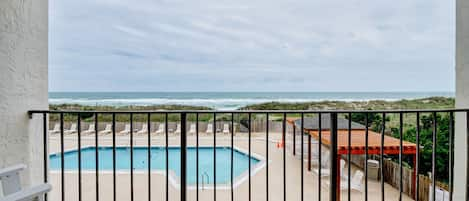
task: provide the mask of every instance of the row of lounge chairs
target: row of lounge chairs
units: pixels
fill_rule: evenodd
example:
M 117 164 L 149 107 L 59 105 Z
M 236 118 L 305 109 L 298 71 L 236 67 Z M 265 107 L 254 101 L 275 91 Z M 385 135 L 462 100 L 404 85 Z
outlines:
M 142 124 L 141 130 L 135 130 L 132 132 L 138 135 L 143 135 L 148 134 L 148 124 Z M 64 134 L 74 134 L 78 133 L 77 124 L 73 123 L 69 129 L 64 130 Z M 112 133 L 112 124 L 106 124 L 105 129 L 97 132 L 100 135 L 106 135 Z M 94 124 L 90 124 L 87 130 L 81 132 L 82 135 L 87 135 L 94 134 L 96 129 Z M 130 134 L 131 130 L 130 124 L 126 124 L 123 130 L 116 133 L 122 135 Z M 160 124 L 157 130 L 152 134 L 165 134 L 166 132 L 165 124 Z M 217 129 L 214 131 L 218 133 L 221 132 L 224 134 L 229 134 L 230 132 L 229 124 L 224 124 L 223 130 Z M 168 128 L 168 133 L 173 134 L 181 134 L 181 125 L 178 123 L 175 130 Z M 49 132 L 51 135 L 60 133 L 60 124 L 56 123 L 52 131 L 51 129 Z M 205 133 L 208 134 L 213 134 L 214 130 L 213 124 L 208 124 Z M 188 134 L 196 134 L 196 124 L 191 124 L 189 129 Z

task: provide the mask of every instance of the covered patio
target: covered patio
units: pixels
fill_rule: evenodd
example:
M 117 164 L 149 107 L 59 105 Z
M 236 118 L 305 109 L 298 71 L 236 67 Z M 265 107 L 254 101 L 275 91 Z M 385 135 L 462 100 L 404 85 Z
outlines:
M 337 135 L 337 164 L 340 164 L 343 155 L 399 155 L 400 153 L 403 155 L 413 155 L 413 163 L 416 164 L 416 156 L 417 148 L 416 144 L 371 131 L 363 125 L 348 120 L 343 118 L 337 118 L 337 124 L 338 128 Z M 303 124 L 304 134 L 308 134 L 308 148 L 307 152 L 308 164 L 308 170 L 311 171 L 311 137 L 318 141 L 322 145 L 329 148 L 331 145 L 330 119 L 329 115 L 322 115 L 321 120 L 317 117 L 303 119 L 304 125 Z M 302 128 L 301 119 L 297 118 L 290 118 L 286 120 L 293 128 L 293 133 Z M 417 175 L 415 165 L 413 167 L 412 190 L 412 194 L 415 194 L 416 175 Z M 340 200 L 341 184 L 340 186 L 341 178 L 340 176 L 337 179 L 337 196 Z M 337 167 L 337 175 L 342 175 L 341 174 L 341 169 Z M 294 138 L 293 149 L 296 150 Z M 380 169 L 382 169 L 382 165 L 380 162 Z

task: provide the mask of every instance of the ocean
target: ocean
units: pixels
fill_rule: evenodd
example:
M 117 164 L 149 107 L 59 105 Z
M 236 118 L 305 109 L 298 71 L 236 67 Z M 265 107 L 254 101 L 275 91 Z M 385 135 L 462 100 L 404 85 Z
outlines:
M 389 100 L 412 99 L 436 96 L 454 97 L 454 92 L 49 92 L 49 103 L 54 104 L 60 104 L 65 103 L 87 105 L 98 105 L 121 106 L 132 105 L 145 106 L 150 105 L 173 104 L 211 107 L 218 110 L 233 110 L 248 105 L 274 101 L 281 102 L 302 102 L 332 100 L 345 101 Z

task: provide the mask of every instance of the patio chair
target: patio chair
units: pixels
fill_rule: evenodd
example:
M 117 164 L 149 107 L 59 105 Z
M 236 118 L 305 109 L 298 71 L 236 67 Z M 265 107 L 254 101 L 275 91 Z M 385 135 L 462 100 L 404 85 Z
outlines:
M 77 133 L 77 125 L 76 123 L 72 123 L 70 129 L 69 129 L 65 131 L 64 130 L 64 134 L 72 134 Z
M 120 130 L 119 135 L 123 135 L 130 134 L 130 128 L 131 130 L 130 125 L 131 124 L 125 124 L 124 130 L 121 131 Z
M 181 132 L 181 125 L 182 124 L 178 123 L 175 130 L 174 130 L 173 134 L 176 135 L 180 134 Z
M 312 164 L 313 166 L 317 166 L 318 164 L 318 148 L 315 147 L 319 146 L 319 145 L 317 141 L 311 141 L 311 154 Z M 308 137 L 309 136 L 305 135 L 303 137 L 303 157 L 304 161 L 307 161 L 308 157 L 308 152 L 307 154 L 308 148 Z M 297 155 L 295 156 L 300 157 L 301 155 L 301 136 L 299 136 L 299 141 L 297 138 L 297 142 L 296 151 Z
M 160 134 L 164 134 L 165 132 L 165 125 L 166 124 L 162 123 L 161 124 L 160 123 L 157 131 L 155 131 L 156 136 L 157 135 Z
M 364 174 L 362 171 L 358 170 L 356 170 L 352 178 L 351 179 L 350 189 L 362 192 L 362 182 Z M 341 180 L 341 190 L 345 190 L 349 189 L 347 180 Z
M 87 130 L 82 132 L 82 135 L 89 135 L 95 133 L 95 124 L 90 124 Z
M 101 131 L 98 132 L 99 135 L 107 135 L 112 133 L 112 125 L 110 124 L 106 124 L 105 129 Z
M 330 168 L 328 168 L 329 164 L 329 156 L 328 156 L 325 163 L 322 162 L 321 165 L 323 167 L 319 167 L 321 168 L 321 177 L 326 177 L 330 176 L 331 172 L 330 173 Z M 343 174 L 346 162 L 344 161 L 346 160 L 341 159 L 340 162 L 340 170 L 341 174 Z M 314 173 L 319 174 L 319 168 L 314 168 L 313 171 Z
M 438 186 L 436 186 L 435 191 L 435 200 L 449 201 L 450 193 L 447 191 Z M 430 183 L 429 188 L 428 197 L 429 199 L 427 200 L 433 200 L 433 187 Z
M 341 176 L 345 176 L 344 172 L 346 162 L 344 161 L 346 160 L 341 159 L 340 162 L 340 166 L 339 166 L 340 168 Z M 331 173 L 329 168 L 324 168 L 326 169 L 322 169 L 321 172 L 322 177 L 325 177 L 330 176 L 330 172 Z
M 49 133 L 52 134 L 56 134 L 60 133 L 60 124 L 58 123 L 57 122 L 54 126 L 53 130 L 50 130 Z
M 350 190 L 355 190 L 361 192 L 362 192 L 362 182 L 364 174 L 361 170 L 357 170 L 352 177 L 351 181 L 350 182 Z M 343 190 L 348 190 L 349 188 L 347 179 L 345 179 L 341 178 L 340 185 L 340 189 Z M 330 183 L 328 180 L 324 181 L 324 182 L 328 187 Z
M 44 194 L 51 190 L 51 184 L 42 184 L 26 188 L 22 188 L 20 180 L 19 172 L 25 169 L 27 167 L 22 164 L 21 165 L 17 165 L 5 168 L 0 170 L 0 184 L 2 187 L 3 197 L 0 197 L 0 200 L 5 201 L 30 201 L 34 200 L 43 201 L 44 199 Z
M 144 124 L 143 122 L 141 130 L 137 131 L 136 134 L 139 135 L 144 135 L 148 133 L 148 126 L 145 122 Z
M 213 124 L 209 123 L 210 124 L 207 124 L 206 134 L 209 135 L 213 133 Z
M 321 165 L 323 168 L 328 166 L 329 165 L 330 153 L 327 149 L 325 150 L 323 149 L 321 156 Z M 312 164 L 312 166 L 319 166 L 319 152 L 314 152 L 313 150 L 312 157 L 313 158 L 311 162 Z
M 190 126 L 190 130 L 189 130 L 188 134 L 191 134 L 192 135 L 196 133 L 196 125 L 195 124 L 191 124 Z
M 229 134 L 230 133 L 229 124 L 224 124 L 223 130 L 223 134 Z

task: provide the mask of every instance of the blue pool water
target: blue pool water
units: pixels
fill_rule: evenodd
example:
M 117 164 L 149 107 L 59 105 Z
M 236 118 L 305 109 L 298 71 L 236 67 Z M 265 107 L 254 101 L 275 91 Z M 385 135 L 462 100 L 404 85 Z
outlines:
M 230 184 L 231 152 L 231 147 L 216 147 L 216 184 Z M 213 171 L 214 167 L 213 152 L 213 147 L 199 147 L 199 183 L 203 174 L 208 175 L 209 179 L 209 183 L 213 183 Z M 166 155 L 164 147 L 151 147 L 150 151 L 151 155 L 151 170 L 165 170 Z M 116 169 L 120 171 L 130 171 L 130 147 L 116 147 Z M 188 184 L 196 184 L 196 147 L 187 147 L 187 180 Z M 233 172 L 235 178 L 248 170 L 249 156 L 235 149 L 234 149 Z M 134 147 L 134 163 L 134 170 L 140 170 L 145 171 L 148 167 L 148 147 Z M 99 170 L 112 171 L 113 166 L 112 155 L 112 147 L 98 147 L 99 161 Z M 81 150 L 81 161 L 82 170 L 95 170 L 95 147 L 88 147 Z M 173 171 L 179 178 L 180 172 L 180 147 L 170 147 L 168 152 L 169 158 L 169 169 Z M 64 170 L 78 170 L 78 150 L 64 152 Z M 50 157 L 50 170 L 61 170 L 61 158 L 60 154 L 52 154 Z M 251 156 L 251 167 L 253 167 L 261 161 Z

